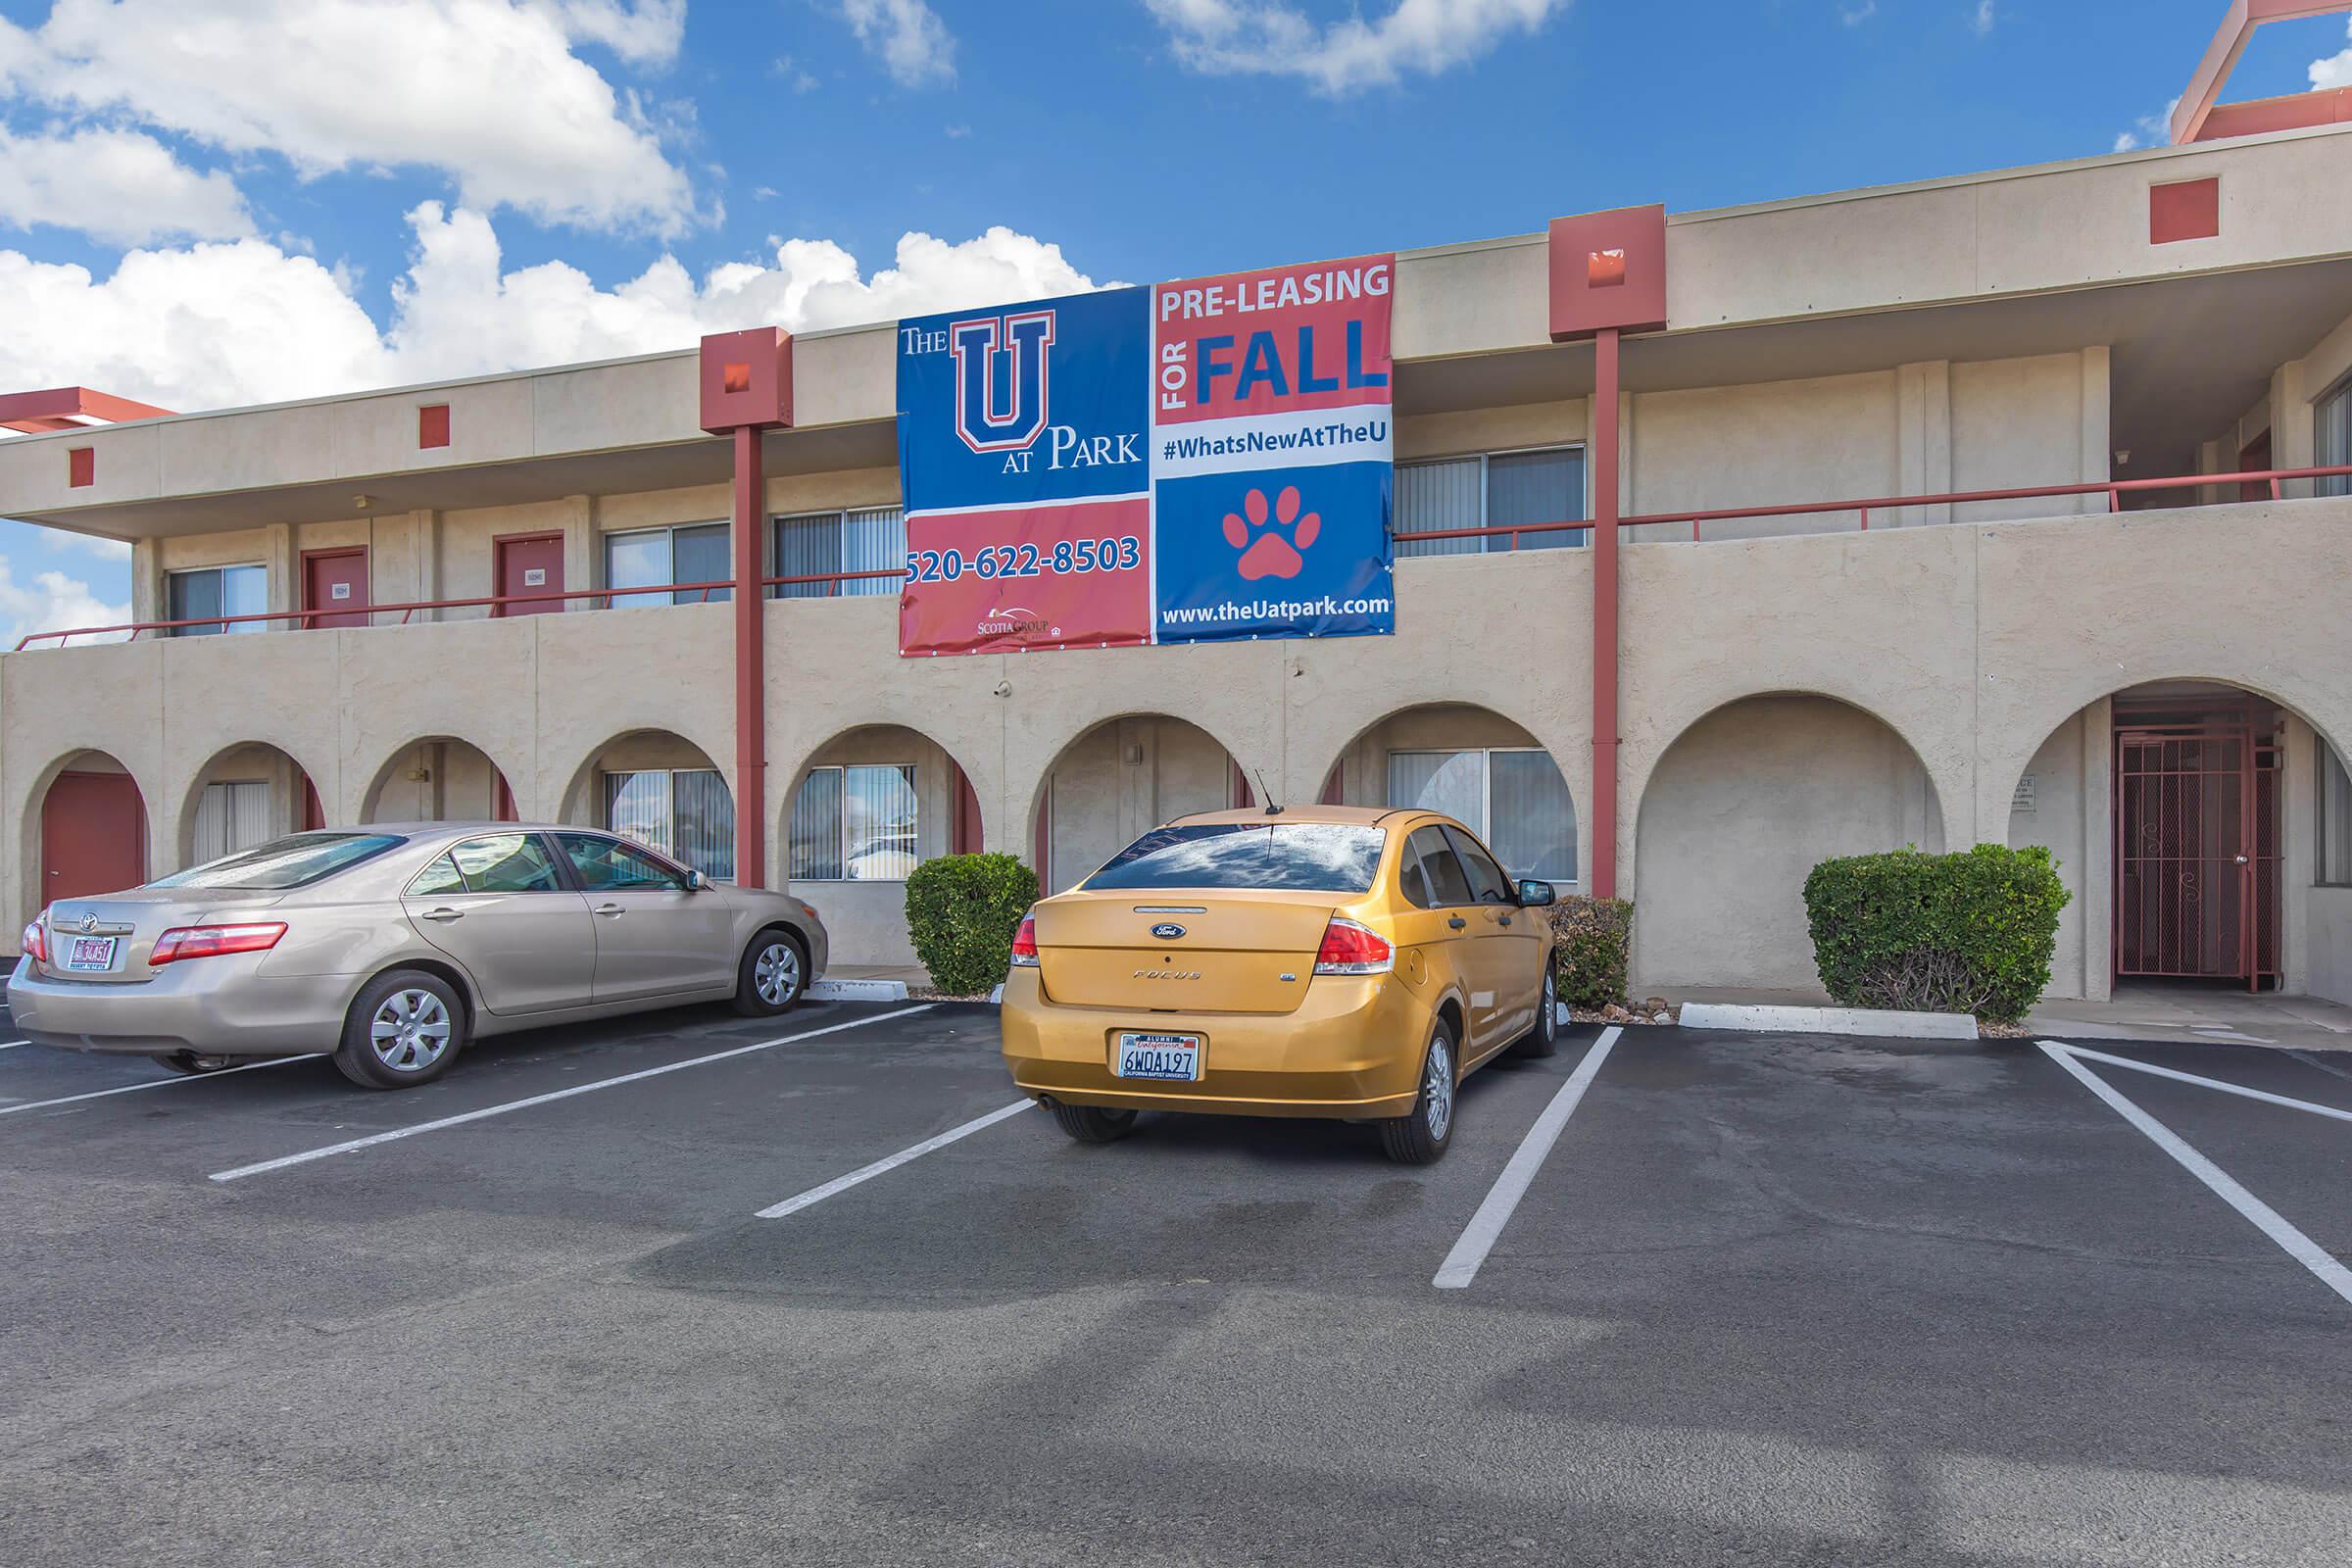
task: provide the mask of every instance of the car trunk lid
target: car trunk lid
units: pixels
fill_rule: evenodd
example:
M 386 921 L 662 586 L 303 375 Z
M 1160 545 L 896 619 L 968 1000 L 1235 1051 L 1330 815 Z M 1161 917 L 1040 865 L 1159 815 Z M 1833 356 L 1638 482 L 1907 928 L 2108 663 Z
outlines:
M 1223 890 L 1207 892 L 1128 889 L 1065 894 L 1039 905 L 1034 911 L 1042 987 L 1051 1000 L 1067 1004 L 1153 1011 L 1285 1013 L 1296 1009 L 1305 995 L 1320 942 L 1335 906 L 1333 895 Z
M 283 898 L 281 891 L 266 890 L 157 888 L 59 901 L 45 914 L 50 959 L 35 966 L 41 977 L 98 984 L 137 983 L 150 979 L 154 973 L 147 961 L 161 933 L 173 928 L 246 918 Z M 102 944 L 112 939 L 111 966 L 100 971 L 72 968 L 76 943 Z M 105 949 L 86 950 L 93 960 Z

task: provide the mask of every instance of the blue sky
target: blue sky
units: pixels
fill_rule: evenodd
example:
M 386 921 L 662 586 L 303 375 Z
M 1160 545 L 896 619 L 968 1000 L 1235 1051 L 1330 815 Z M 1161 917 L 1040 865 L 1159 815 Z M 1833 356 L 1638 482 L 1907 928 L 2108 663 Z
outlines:
M 684 345 L 702 331 L 766 319 L 803 329 L 1005 298 L 1530 230 L 1560 214 L 1653 200 L 1684 210 L 2090 155 L 2152 141 L 2225 8 L 2219 0 L 0 0 L 0 388 L 82 382 L 189 410 Z M 120 555 L 0 521 L 0 624 L 82 623 L 128 599 Z M 2266 28 L 2232 82 L 2232 98 L 2352 82 L 2352 29 L 2337 16 Z

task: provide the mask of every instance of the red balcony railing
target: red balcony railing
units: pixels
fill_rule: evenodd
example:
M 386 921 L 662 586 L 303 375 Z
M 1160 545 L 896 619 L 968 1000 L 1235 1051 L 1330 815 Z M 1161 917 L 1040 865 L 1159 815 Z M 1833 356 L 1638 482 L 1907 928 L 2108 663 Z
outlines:
M 2352 465 L 2344 465 L 1979 491 L 1783 504 L 1621 516 L 1619 528 L 1690 524 L 1692 541 L 1702 541 L 1707 522 L 1853 513 L 1866 531 L 1874 514 L 1921 508 L 2104 494 L 2110 513 L 2120 512 L 2126 494 L 2262 485 L 2273 499 L 2283 499 L 2284 483 L 2352 476 Z M 368 615 L 371 626 L 387 615 L 398 614 L 397 624 L 408 624 L 417 612 L 466 609 L 504 609 L 588 600 L 605 609 L 617 599 L 654 594 L 695 594 L 701 603 L 734 588 L 732 581 L 708 582 L 483 596 L 379 605 L 352 611 L 286 611 L 171 620 L 140 621 L 31 633 L 19 640 L 17 650 L 87 636 L 167 632 L 192 627 L 289 621 L 299 629 L 350 615 Z M 1521 536 L 1592 529 L 1592 519 L 1577 518 L 1523 524 L 1398 533 L 1399 541 L 1508 538 L 1516 551 Z M 822 584 L 837 598 L 845 583 L 906 576 L 902 567 L 842 572 L 762 576 L 764 589 Z
M 1619 518 L 1618 528 L 1690 524 L 1692 542 L 1702 541 L 1702 527 L 1706 522 L 1857 513 L 1861 531 L 1868 531 L 1872 514 L 1937 506 L 2105 494 L 2109 513 L 2120 513 L 2125 494 L 2264 484 L 2273 500 L 2284 499 L 2282 487 L 2286 482 L 2352 475 L 2352 466 L 2331 466 L 1965 492 L 1753 506 L 1740 508 L 1634 514 Z M 1519 536 L 1593 526 L 1592 519 L 1568 519 L 1517 525 L 1399 533 L 1396 538 L 1416 540 L 1508 537 L 1517 550 Z

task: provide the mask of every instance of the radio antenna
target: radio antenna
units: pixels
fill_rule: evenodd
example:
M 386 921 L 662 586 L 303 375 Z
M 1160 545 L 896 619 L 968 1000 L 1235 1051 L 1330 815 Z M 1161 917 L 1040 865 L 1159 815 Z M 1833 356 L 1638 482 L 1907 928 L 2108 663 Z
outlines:
M 1267 801 L 1264 814 L 1270 816 L 1282 814 L 1285 807 L 1273 798 L 1273 794 L 1267 786 L 1261 769 L 1251 770 L 1257 781 L 1261 797 Z

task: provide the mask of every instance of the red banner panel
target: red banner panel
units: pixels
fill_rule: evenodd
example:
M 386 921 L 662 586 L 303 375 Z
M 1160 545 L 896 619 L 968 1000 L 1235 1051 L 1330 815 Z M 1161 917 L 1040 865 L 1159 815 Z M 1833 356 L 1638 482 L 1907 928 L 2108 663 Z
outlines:
M 906 652 L 950 654 L 1137 645 L 1151 641 L 1151 501 L 1136 496 L 1122 499 L 906 516 L 909 576 L 902 594 L 900 646 Z

